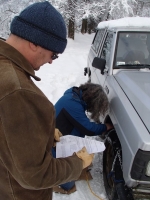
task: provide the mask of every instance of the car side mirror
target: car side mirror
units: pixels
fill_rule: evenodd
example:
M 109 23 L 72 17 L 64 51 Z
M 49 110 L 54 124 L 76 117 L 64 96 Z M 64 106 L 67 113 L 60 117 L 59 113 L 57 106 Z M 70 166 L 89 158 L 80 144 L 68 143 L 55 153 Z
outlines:
M 106 60 L 98 57 L 95 57 L 93 60 L 92 65 L 93 67 L 101 70 L 101 73 L 103 76 L 105 67 L 106 63 Z

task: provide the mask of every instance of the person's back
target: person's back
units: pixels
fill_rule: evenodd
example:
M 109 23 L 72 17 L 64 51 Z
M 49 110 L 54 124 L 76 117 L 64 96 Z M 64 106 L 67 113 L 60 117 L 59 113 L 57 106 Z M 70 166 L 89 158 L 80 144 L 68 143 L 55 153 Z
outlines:
M 107 130 L 107 126 L 98 122 L 100 115 L 103 115 L 107 112 L 108 108 L 108 100 L 101 86 L 96 84 L 90 83 L 86 83 L 78 87 L 73 87 L 67 90 L 61 98 L 57 101 L 55 105 L 56 115 L 56 126 L 63 134 L 64 135 L 73 135 L 83 137 L 86 135 L 90 136 L 99 135 L 100 135 Z M 89 117 L 87 117 L 86 111 L 90 112 L 93 120 L 95 120 L 96 121 L 91 121 Z
M 81 94 L 77 92 L 77 88 L 75 87 L 73 87 L 66 91 L 64 95 L 57 101 L 55 105 L 56 113 L 56 126 L 63 134 L 64 135 L 73 135 L 81 137 L 85 137 L 85 135 L 92 136 L 100 134 L 105 131 L 106 131 L 106 126 L 101 124 L 96 124 L 95 122 L 91 122 L 90 120 L 85 113 L 87 109 L 87 105 L 84 100 L 83 102 L 82 95 L 79 95 Z
M 0 113 L 1 119 L 0 130 L 0 153 L 1 157 L 0 168 L 0 174 L 1 179 L 0 184 L 0 199 L 9 200 L 16 198 L 21 200 L 32 199 L 48 199 L 47 194 L 48 191 L 44 190 L 30 191 L 36 187 L 40 187 L 39 183 L 35 180 L 30 180 L 28 175 L 28 171 L 33 174 L 38 170 L 27 164 L 33 155 L 35 156 L 32 159 L 38 160 L 33 152 L 34 151 L 36 152 L 39 147 L 36 142 L 34 144 L 33 137 L 35 140 L 39 133 L 38 129 L 39 129 L 41 125 L 45 127 L 44 119 L 51 119 L 51 114 L 45 111 L 48 110 L 54 114 L 54 110 L 53 107 L 42 92 L 41 92 L 31 80 L 30 75 L 39 81 L 39 78 L 34 75 L 34 70 L 30 69 L 30 71 L 27 70 L 30 65 L 22 55 L 12 47 L 6 43 L 0 40 L 0 88 L 1 86 L 0 95 Z M 50 148 L 50 144 L 48 144 L 50 136 L 47 129 L 47 152 Z M 40 100 L 42 107 L 38 110 L 38 101 Z M 32 126 L 28 124 L 28 119 L 29 121 L 37 124 Z M 26 190 L 22 187 L 28 188 L 31 190 Z M 43 118 L 40 117 L 41 113 L 43 113 Z M 34 102 L 34 106 L 29 105 Z M 48 189 L 49 193 L 53 189 Z M 39 119 L 41 122 L 39 126 Z M 53 130 L 54 128 L 54 122 L 53 124 Z M 25 141 L 22 141 L 23 137 Z M 28 181 L 28 187 L 26 185 Z M 36 110 L 36 113 L 33 112 Z M 15 148 L 12 147 L 15 145 Z M 39 153 L 37 156 L 39 157 Z
M 64 135 L 73 135 L 77 136 L 82 137 L 86 136 L 82 133 L 84 132 L 85 134 L 87 131 L 87 129 L 84 129 L 84 126 L 82 126 L 82 119 L 84 122 L 84 120 L 88 119 L 85 114 L 86 105 L 84 101 L 80 98 L 80 95 L 75 92 L 74 93 L 75 88 L 71 88 L 66 91 L 65 92 L 63 96 L 57 101 L 55 105 L 56 115 L 56 126 L 63 134 Z M 77 119 L 77 118 L 79 118 L 80 124 Z M 80 115 L 80 119 L 79 117 Z M 87 126 L 87 123 L 86 124 Z

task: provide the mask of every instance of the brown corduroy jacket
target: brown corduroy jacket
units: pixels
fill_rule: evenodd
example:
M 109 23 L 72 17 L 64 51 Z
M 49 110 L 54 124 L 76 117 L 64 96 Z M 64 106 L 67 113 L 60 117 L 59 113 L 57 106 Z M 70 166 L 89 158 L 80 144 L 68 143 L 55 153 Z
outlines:
M 54 159 L 52 156 L 50 151 L 52 147 L 54 138 L 55 118 L 55 111 L 52 104 L 32 81 L 31 76 L 37 80 L 40 80 L 35 74 L 33 69 L 26 59 L 16 50 L 0 39 L 0 200 L 52 200 L 52 187 L 72 180 L 76 180 L 80 175 L 82 170 L 82 162 L 76 155 L 63 159 Z

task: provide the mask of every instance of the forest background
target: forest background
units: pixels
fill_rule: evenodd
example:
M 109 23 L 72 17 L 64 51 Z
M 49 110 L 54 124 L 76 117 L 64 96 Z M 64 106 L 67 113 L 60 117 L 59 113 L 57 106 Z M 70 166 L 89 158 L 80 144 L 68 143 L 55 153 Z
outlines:
M 103 21 L 110 20 L 125 17 L 132 17 L 137 16 L 146 17 L 150 17 L 150 0 L 62 0 L 48 0 L 62 15 L 65 21 L 68 32 L 68 38 L 75 39 L 75 32 L 77 33 L 81 32 L 83 34 L 87 33 L 90 34 L 96 31 L 97 24 Z M 9 31 L 10 23 L 14 17 L 20 13 L 24 8 L 31 4 L 35 2 L 42 2 L 46 0 L 0 0 L 0 28 L 1 26 L 0 37 L 1 37 L 6 39 L 10 33 Z

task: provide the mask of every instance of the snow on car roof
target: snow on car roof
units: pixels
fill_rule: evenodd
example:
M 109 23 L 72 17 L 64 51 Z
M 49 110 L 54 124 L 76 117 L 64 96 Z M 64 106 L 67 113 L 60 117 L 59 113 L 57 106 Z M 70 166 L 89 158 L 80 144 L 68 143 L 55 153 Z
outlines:
M 143 27 L 150 28 L 150 18 L 146 17 L 127 17 L 119 19 L 115 20 L 105 21 L 99 23 L 97 27 L 98 29 L 101 28 L 109 28 L 124 27 Z

